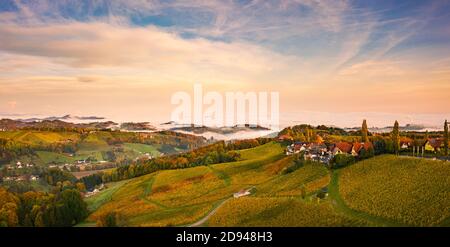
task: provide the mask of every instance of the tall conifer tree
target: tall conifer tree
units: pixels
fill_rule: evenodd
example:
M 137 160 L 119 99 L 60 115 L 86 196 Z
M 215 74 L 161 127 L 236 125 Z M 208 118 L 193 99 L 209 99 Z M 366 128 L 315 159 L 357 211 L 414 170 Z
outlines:
M 448 128 L 448 124 L 447 120 L 445 120 L 444 129 L 444 151 L 446 156 L 448 156 L 448 149 L 449 137 Z
M 399 151 L 400 142 L 399 129 L 399 125 L 398 121 L 395 121 L 395 122 L 391 136 L 392 138 L 393 143 L 393 147 L 394 153 L 398 155 Z
M 367 123 L 365 119 L 364 118 L 362 125 L 362 130 L 361 128 L 362 136 L 362 142 L 367 142 L 365 143 L 369 142 L 368 131 Z

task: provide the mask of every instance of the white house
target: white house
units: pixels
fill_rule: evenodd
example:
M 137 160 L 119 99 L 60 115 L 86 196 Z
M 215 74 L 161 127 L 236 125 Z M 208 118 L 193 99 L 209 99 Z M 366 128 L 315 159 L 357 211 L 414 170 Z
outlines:
M 250 190 L 252 189 L 242 189 L 244 190 L 240 190 L 239 192 L 233 194 L 233 197 L 236 198 L 237 198 L 249 195 L 251 194 Z

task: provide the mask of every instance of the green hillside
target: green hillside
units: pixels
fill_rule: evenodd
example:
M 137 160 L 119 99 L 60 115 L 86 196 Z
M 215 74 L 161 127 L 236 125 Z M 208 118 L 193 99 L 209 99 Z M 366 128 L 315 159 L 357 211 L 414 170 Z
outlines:
M 204 140 L 200 137 L 191 136 L 168 132 L 160 133 L 143 134 L 139 133 L 114 131 L 92 131 L 87 133 L 83 133 L 64 131 L 16 130 L 18 131 L 0 131 L 0 139 L 6 140 L 6 148 L 9 153 L 9 160 L 0 160 L 0 166 L 3 164 L 15 164 L 18 160 L 23 163 L 28 162 L 39 165 L 72 163 L 78 160 L 89 160 L 93 162 L 106 160 L 112 162 L 119 162 L 126 163 L 124 160 L 132 161 L 138 158 L 148 158 L 148 154 L 155 158 L 163 154 L 172 154 L 190 150 L 194 148 L 202 146 L 206 144 Z
M 111 200 L 103 205 L 91 215 L 90 220 L 94 220 L 110 210 L 121 212 L 128 219 L 130 225 L 151 226 L 178 225 L 187 225 L 204 216 L 223 200 L 231 197 L 233 193 L 252 184 L 248 182 L 243 183 L 234 177 L 246 175 L 252 176 L 261 173 L 258 177 L 269 177 L 271 160 L 279 159 L 283 151 L 282 147 L 276 143 L 269 143 L 250 150 L 240 150 L 242 161 L 217 165 L 195 167 L 186 169 L 161 171 L 130 180 L 119 188 L 112 196 Z
M 86 200 L 92 213 L 86 222 L 91 225 L 109 212 L 115 212 L 127 221 L 123 225 L 140 226 L 184 226 L 193 224 L 211 226 L 362 226 L 443 225 L 448 224 L 450 196 L 449 164 L 439 161 L 411 159 L 388 155 L 380 156 L 360 162 L 337 171 L 330 171 L 319 163 L 308 163 L 293 172 L 285 174 L 282 170 L 293 163 L 292 156 L 286 157 L 280 144 L 272 142 L 255 148 L 240 151 L 242 161 L 183 169 L 160 171 L 144 176 L 109 185 L 108 189 Z M 252 195 L 233 199 L 232 194 L 243 189 L 251 189 Z M 324 187 L 328 187 L 330 196 L 321 200 L 317 197 Z
M 17 131 L 0 131 L 0 138 L 10 139 L 16 142 L 32 145 L 42 145 L 54 143 L 68 141 L 66 140 L 77 141 L 80 139 L 80 135 L 76 133 L 72 132 L 62 132 L 44 131 L 22 130 Z

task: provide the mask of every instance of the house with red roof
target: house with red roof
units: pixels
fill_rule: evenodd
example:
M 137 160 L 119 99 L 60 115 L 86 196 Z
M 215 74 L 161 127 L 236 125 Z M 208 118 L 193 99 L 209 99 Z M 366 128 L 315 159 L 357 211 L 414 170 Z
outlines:
M 280 135 L 278 138 L 278 141 L 289 141 L 287 140 L 292 141 L 293 139 L 293 137 L 289 135 L 285 134 L 284 135 Z

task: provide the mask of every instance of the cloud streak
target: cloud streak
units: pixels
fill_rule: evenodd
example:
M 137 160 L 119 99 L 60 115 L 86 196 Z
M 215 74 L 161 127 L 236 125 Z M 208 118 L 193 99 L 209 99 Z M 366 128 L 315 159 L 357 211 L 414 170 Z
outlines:
M 93 107 L 91 112 L 78 114 L 97 114 L 93 109 L 113 113 L 140 105 L 138 113 L 144 112 L 149 115 L 161 108 L 162 113 L 170 112 L 170 103 L 162 107 L 165 98 L 169 99 L 172 92 L 189 89 L 192 83 L 203 82 L 211 89 L 224 90 L 281 91 L 282 107 L 287 111 L 358 111 L 407 112 L 415 110 L 422 112 L 447 112 L 450 107 L 448 100 L 449 61 L 450 49 L 443 41 L 450 41 L 449 27 L 441 26 L 433 27 L 436 23 L 449 22 L 445 14 L 434 15 L 449 6 L 437 1 L 430 5 L 407 3 L 392 6 L 389 2 L 370 7 L 359 1 L 293 0 L 271 1 L 208 1 L 204 0 L 178 1 L 60 0 L 7 0 L 11 5 L 0 4 L 0 111 L 23 111 L 27 109 L 63 111 L 64 107 L 77 110 Z M 410 102 L 410 97 L 430 99 L 424 102 Z M 8 107 L 8 102 L 22 102 L 13 110 Z M 46 102 L 52 107 L 42 106 L 35 102 Z M 104 102 L 95 105 L 100 97 Z M 360 104 L 352 104 L 348 102 L 365 102 Z M 148 97 L 145 93 L 158 96 Z

